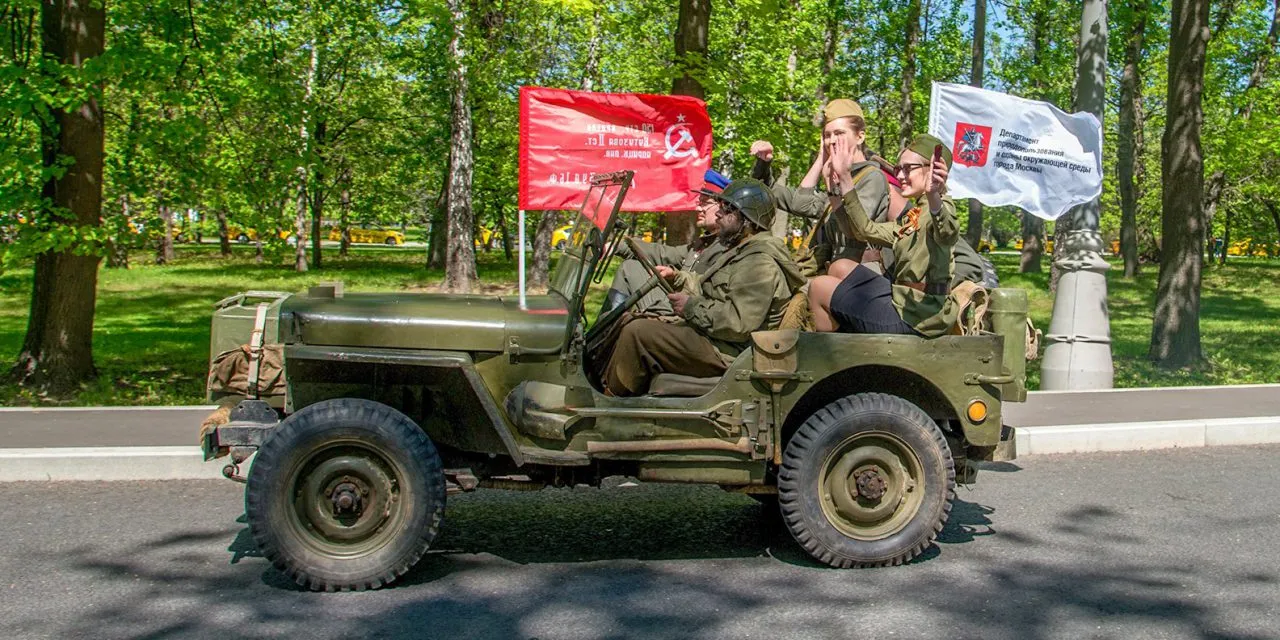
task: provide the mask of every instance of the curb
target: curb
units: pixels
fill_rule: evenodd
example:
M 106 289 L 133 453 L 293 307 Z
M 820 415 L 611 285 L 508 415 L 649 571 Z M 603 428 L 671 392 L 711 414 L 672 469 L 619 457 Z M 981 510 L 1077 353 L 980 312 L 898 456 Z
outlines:
M 222 479 L 221 470 L 227 460 L 204 461 L 201 448 L 193 446 L 156 446 L 152 447 L 87 447 L 0 449 L 0 482 L 29 481 L 86 481 Z
M 1017 450 L 1019 457 L 1052 454 L 1149 450 L 1214 446 L 1232 446 L 1280 443 L 1280 417 L 1255 417 L 1193 420 L 1025 427 L 1017 429 Z
M 1020 427 L 1017 431 L 1017 449 L 1019 457 L 1075 453 L 1135 451 L 1214 446 L 1236 446 L 1280 443 L 1280 417 L 1258 417 L 1172 421 Z M 223 479 L 221 471 L 226 459 L 205 462 L 200 448 L 195 446 L 151 446 L 147 447 L 79 447 L 0 449 L 0 482 L 33 481 L 200 480 Z M 246 473 L 251 460 L 241 467 Z

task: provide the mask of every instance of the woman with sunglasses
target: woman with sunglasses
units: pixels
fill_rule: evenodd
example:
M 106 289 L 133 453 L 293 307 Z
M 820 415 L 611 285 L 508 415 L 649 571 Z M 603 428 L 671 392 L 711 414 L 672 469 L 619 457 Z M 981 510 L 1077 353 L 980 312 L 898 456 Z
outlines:
M 892 268 L 882 277 L 861 265 L 850 265 L 841 260 L 833 263 L 828 275 L 813 279 L 808 292 L 817 330 L 862 333 L 890 333 L 934 337 L 945 334 L 955 324 L 960 308 L 950 293 L 953 248 L 960 236 L 953 202 L 943 194 L 951 163 L 951 153 L 935 136 L 918 135 L 900 154 L 896 172 L 904 197 L 915 204 L 893 222 L 872 222 L 860 203 L 850 171 L 854 158 L 848 145 L 838 140 L 822 172 L 830 187 L 836 187 L 842 195 L 832 215 L 849 235 L 893 253 Z

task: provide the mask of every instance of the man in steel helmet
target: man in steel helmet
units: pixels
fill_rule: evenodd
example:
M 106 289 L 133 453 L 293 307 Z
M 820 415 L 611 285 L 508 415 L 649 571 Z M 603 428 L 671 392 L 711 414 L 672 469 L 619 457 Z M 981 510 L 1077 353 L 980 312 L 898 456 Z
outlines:
M 768 233 L 777 206 L 768 187 L 755 179 L 734 180 L 716 198 L 721 202 L 718 237 L 725 248 L 701 274 L 659 266 L 657 271 L 679 289 L 667 297 L 679 321 L 650 318 L 636 319 L 622 327 L 602 376 L 608 392 L 622 397 L 646 393 L 652 376 L 661 373 L 675 373 L 697 377 L 709 377 L 722 375 L 731 361 L 748 346 L 751 332 L 776 328 L 791 297 L 806 282 L 780 239 Z

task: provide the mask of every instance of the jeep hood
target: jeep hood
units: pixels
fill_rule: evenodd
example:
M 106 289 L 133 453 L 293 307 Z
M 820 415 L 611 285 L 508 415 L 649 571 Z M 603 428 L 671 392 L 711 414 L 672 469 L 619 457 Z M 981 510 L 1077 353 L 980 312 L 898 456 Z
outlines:
M 284 302 L 281 309 L 281 340 L 288 343 L 337 346 L 502 352 L 507 349 L 536 350 L 552 349 L 562 345 L 569 317 L 565 300 L 557 294 L 527 297 L 527 309 L 519 309 L 518 298 L 475 295 L 384 293 L 348 293 L 337 297 L 294 295 Z

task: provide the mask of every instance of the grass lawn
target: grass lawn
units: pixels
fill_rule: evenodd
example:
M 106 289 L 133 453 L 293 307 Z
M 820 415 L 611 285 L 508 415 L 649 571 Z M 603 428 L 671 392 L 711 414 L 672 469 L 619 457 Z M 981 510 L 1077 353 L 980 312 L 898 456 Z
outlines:
M 326 253 L 324 269 L 301 274 L 291 271 L 283 258 L 255 265 L 249 247 L 239 247 L 231 259 L 218 258 L 215 247 L 179 245 L 177 263 L 162 268 L 150 264 L 147 253 L 134 256 L 135 266 L 130 270 L 100 269 L 93 350 L 100 376 L 74 397 L 60 403 L 83 405 L 156 405 L 201 403 L 208 356 L 211 307 L 219 299 L 247 289 L 297 291 L 323 280 L 342 280 L 351 291 L 428 290 L 442 281 L 443 273 L 424 269 L 421 249 L 359 248 L 345 259 Z M 1136 281 L 1124 281 L 1112 270 L 1109 285 L 1117 387 L 1280 382 L 1280 304 L 1280 261 L 1240 257 L 1224 268 L 1213 267 L 1205 273 L 1201 327 L 1208 365 L 1200 370 L 1164 372 L 1146 361 L 1157 271 L 1150 266 Z M 7 367 L 19 350 L 25 332 L 30 290 L 30 270 L 0 274 L 0 361 Z M 1047 290 L 1048 274 L 1016 274 L 1017 255 L 995 255 L 1004 285 L 1030 289 L 1032 316 L 1038 327 L 1047 331 L 1053 302 Z M 496 252 L 480 255 L 479 272 L 486 294 L 512 290 L 516 279 L 516 267 Z M 0 406 L 43 404 L 52 402 L 11 384 L 0 384 Z M 598 310 L 604 287 L 598 287 L 587 304 L 588 311 Z M 1038 381 L 1038 367 L 1031 363 L 1032 389 Z
M 1146 265 L 1135 280 L 1123 279 L 1123 264 L 1114 260 L 1108 276 L 1108 293 L 1116 387 L 1219 385 L 1280 382 L 1280 261 L 1260 258 L 1232 258 L 1225 267 L 1207 267 L 1203 275 L 1200 325 L 1203 351 L 1208 363 L 1199 369 L 1166 371 L 1153 365 L 1146 356 L 1149 346 L 1159 265 Z M 1031 316 L 1037 327 L 1047 334 L 1053 306 L 1053 297 L 1048 290 L 1048 260 L 1044 261 L 1045 272 L 1038 274 L 1017 274 L 1019 255 L 992 255 L 1004 285 L 1025 288 L 1030 292 Z M 1030 388 L 1039 388 L 1039 361 L 1028 364 Z

